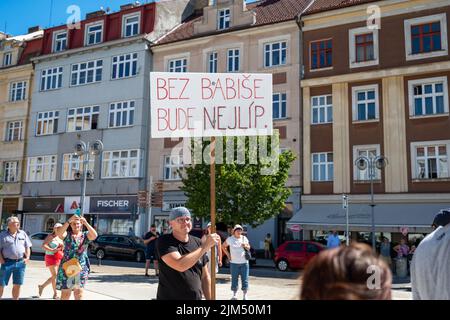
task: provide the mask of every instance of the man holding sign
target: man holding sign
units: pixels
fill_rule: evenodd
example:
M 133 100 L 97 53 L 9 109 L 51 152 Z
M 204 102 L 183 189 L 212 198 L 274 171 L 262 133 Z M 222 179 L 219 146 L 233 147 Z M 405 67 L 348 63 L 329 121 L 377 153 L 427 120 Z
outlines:
M 159 284 L 157 294 L 157 300 L 201 300 L 204 294 L 206 300 L 211 300 L 211 280 L 208 268 L 208 259 L 206 255 L 207 251 L 221 240 L 217 234 L 211 234 L 204 237 L 203 241 L 189 234 L 192 228 L 192 224 L 191 215 L 188 209 L 184 207 L 173 208 L 169 216 L 169 222 L 172 229 L 172 234 L 163 235 L 157 239 L 157 246 L 159 262 Z

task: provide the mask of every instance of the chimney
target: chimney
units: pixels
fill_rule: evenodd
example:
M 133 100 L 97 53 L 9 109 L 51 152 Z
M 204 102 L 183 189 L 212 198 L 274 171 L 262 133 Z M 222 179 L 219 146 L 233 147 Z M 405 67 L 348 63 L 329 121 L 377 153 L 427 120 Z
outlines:
M 29 27 L 28 30 L 28 34 L 36 32 L 41 30 L 43 29 L 39 26 L 32 26 L 34 27 Z
M 96 11 L 89 13 L 86 14 L 86 19 L 94 18 L 97 17 L 102 16 L 107 12 L 103 10 L 99 10 L 97 11 Z

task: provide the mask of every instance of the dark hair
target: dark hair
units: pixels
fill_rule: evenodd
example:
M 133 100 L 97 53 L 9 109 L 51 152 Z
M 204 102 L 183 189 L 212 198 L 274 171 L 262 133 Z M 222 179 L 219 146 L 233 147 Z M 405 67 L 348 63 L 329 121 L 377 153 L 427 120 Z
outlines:
M 152 223 L 151 228 L 156 228 L 156 226 L 157 225 L 153 224 Z
M 387 264 L 372 253 L 372 249 L 368 245 L 361 243 L 355 243 L 348 246 L 343 246 L 333 249 L 323 250 L 308 263 L 304 272 L 302 279 L 303 280 L 300 298 L 303 300 L 391 300 L 391 292 L 392 274 Z M 375 265 L 375 270 L 380 270 L 380 288 L 370 289 L 367 282 L 373 273 L 368 268 Z

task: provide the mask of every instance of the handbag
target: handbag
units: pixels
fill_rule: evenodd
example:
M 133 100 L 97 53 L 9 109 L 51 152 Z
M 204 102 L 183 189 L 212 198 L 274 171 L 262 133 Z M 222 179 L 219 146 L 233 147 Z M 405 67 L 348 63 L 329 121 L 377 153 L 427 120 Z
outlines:
M 244 256 L 246 260 L 250 260 L 252 258 L 250 250 L 248 250 L 244 248 L 245 254 Z M 245 241 L 246 239 L 248 244 L 248 240 L 245 236 Z
M 82 268 L 78 258 L 75 257 L 65 262 L 62 266 L 63 269 L 65 273 L 68 278 L 74 277 L 79 274 L 82 270 Z

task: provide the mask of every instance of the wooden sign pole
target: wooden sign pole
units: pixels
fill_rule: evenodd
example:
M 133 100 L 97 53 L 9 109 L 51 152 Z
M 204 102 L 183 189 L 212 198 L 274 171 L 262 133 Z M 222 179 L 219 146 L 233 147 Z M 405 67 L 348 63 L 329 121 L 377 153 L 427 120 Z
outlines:
M 211 137 L 211 142 L 210 149 L 211 153 L 210 166 L 210 196 L 211 202 L 210 206 L 211 222 L 211 233 L 216 233 L 216 214 L 215 179 L 215 137 Z M 211 268 L 211 299 L 216 301 L 216 245 L 211 248 L 211 262 L 210 260 Z

